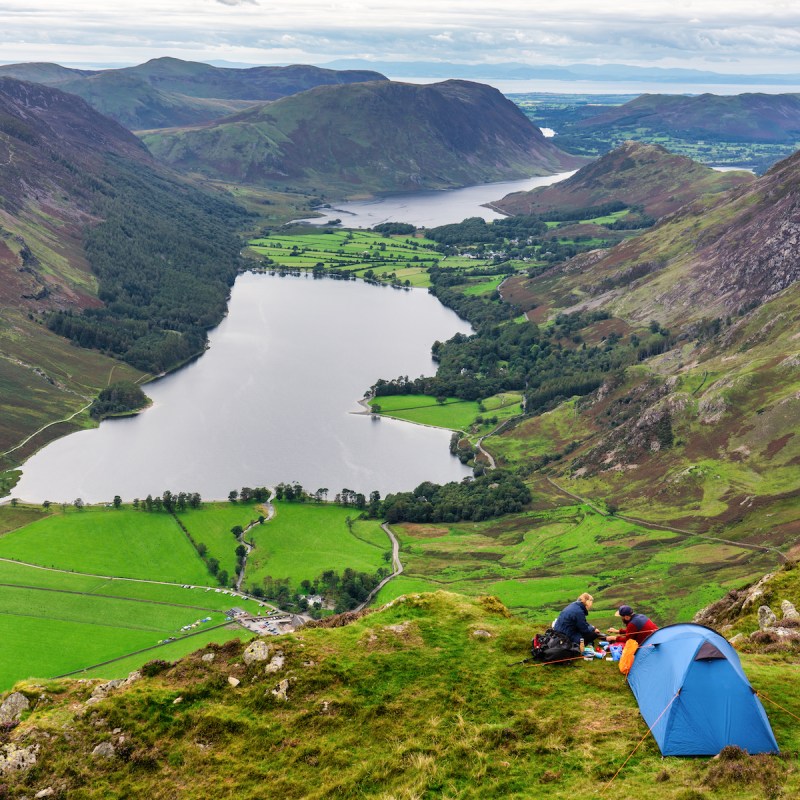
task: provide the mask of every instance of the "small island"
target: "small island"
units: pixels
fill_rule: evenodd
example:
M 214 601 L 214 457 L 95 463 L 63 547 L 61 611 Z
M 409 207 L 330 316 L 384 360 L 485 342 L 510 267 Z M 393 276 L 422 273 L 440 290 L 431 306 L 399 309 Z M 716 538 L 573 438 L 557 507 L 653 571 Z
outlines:
M 89 412 L 92 418 L 98 421 L 113 416 L 127 416 L 137 413 L 150 405 L 151 401 L 139 386 L 130 382 L 123 381 L 112 384 L 100 391 L 90 407 Z

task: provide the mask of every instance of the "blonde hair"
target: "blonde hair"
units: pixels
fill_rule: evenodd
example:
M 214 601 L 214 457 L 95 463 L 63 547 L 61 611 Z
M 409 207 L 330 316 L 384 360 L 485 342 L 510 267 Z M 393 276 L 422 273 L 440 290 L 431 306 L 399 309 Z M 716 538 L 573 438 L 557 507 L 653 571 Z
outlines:
M 583 602 L 584 604 L 593 602 L 593 596 L 588 593 L 583 593 L 578 597 L 578 601 Z

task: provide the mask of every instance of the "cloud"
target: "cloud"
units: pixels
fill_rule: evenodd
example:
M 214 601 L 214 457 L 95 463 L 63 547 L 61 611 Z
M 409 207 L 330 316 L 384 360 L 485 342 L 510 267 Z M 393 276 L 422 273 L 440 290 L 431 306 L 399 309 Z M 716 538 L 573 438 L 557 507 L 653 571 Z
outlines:
M 563 0 L 558 5 L 522 0 L 495 0 L 491 3 L 466 3 L 461 0 L 331 0 L 178 0 L 131 0 L 118 6 L 99 0 L 0 0 L 0 53 L 3 61 L 108 61 L 137 63 L 166 53 L 191 60 L 223 59 L 251 63 L 323 62 L 339 58 L 369 58 L 375 60 L 444 60 L 470 63 L 520 61 L 537 64 L 622 63 L 655 66 L 711 67 L 736 72 L 797 72 L 800 52 L 800 5 L 779 0 L 726 0 L 724 7 L 716 0 L 618 0 L 613 4 L 599 4 L 594 0 Z

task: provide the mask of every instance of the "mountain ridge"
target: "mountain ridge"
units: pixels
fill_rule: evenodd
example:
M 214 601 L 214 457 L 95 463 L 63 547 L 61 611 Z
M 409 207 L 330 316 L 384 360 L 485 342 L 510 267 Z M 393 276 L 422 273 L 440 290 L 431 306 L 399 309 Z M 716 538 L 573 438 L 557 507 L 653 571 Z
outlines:
M 554 172 L 582 162 L 562 152 L 533 126 L 516 106 L 491 87 L 464 81 L 448 81 L 438 84 L 424 85 L 390 82 L 373 82 L 316 88 L 269 104 L 256 107 L 211 124 L 145 135 L 143 139 L 156 157 L 187 171 L 195 170 L 211 177 L 264 185 L 291 186 L 323 193 L 338 192 L 340 196 L 446 188 Z
M 101 70 L 78 70 L 47 63 L 16 64 L 0 66 L 0 75 L 41 83 L 81 96 L 98 111 L 115 119 L 130 129 L 150 129 L 210 121 L 256 103 L 273 100 L 320 85 L 373 80 L 386 80 L 385 76 L 373 71 L 338 71 L 306 65 L 292 65 L 285 67 L 253 67 L 246 69 L 221 68 L 198 62 L 191 62 L 163 56 L 133 67 Z

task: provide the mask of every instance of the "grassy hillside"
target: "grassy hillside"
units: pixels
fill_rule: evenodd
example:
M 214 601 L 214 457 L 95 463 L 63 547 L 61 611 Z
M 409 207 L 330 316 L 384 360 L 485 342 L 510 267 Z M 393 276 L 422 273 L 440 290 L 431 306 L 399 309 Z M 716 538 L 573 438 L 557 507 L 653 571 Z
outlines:
M 634 142 L 626 142 L 591 164 L 583 167 L 574 175 L 566 180 L 552 186 L 512 194 L 493 202 L 492 206 L 511 214 L 537 214 L 567 211 L 596 206 L 616 200 L 622 202 L 628 207 L 637 206 L 648 216 L 656 219 L 707 193 L 717 193 L 754 180 L 751 175 L 741 172 L 720 173 L 682 156 L 673 155 L 662 147 Z
M 578 163 L 545 139 L 512 103 L 491 87 L 455 80 L 425 86 L 382 81 L 317 88 L 204 126 L 156 132 L 142 137 L 156 157 L 180 169 L 251 184 L 311 190 L 318 194 L 339 197 L 427 189 L 439 189 L 557 171 Z
M 203 349 L 206 331 L 224 315 L 228 291 L 238 269 L 239 242 L 233 231 L 251 218 L 222 193 L 208 193 L 155 163 L 135 136 L 69 94 L 38 85 L 0 77 L 0 297 L 5 310 L 0 329 L 0 379 L 4 408 L 0 421 L 0 456 L 3 466 L 13 466 L 52 437 L 91 423 L 81 411 L 104 386 L 118 380 L 139 381 L 177 365 Z M 68 339 L 94 352 L 69 347 Z
M 37 762 L 30 770 L 4 776 L 8 797 L 17 798 L 52 786 L 56 793 L 81 800 L 111 796 L 263 798 L 266 792 L 283 798 L 378 797 L 524 798 L 546 796 L 558 799 L 603 796 L 640 797 L 655 790 L 666 799 L 789 797 L 800 789 L 795 753 L 799 747 L 798 728 L 790 715 L 765 702 L 778 742 L 787 756 L 738 760 L 662 759 L 615 664 L 601 661 L 562 667 L 508 666 L 525 656 L 533 628 L 510 615 L 495 599 L 470 600 L 448 593 L 410 596 L 342 628 L 310 629 L 269 641 L 271 657 L 280 652 L 283 661 L 266 670 L 264 661 L 245 666 L 239 642 L 209 647 L 173 665 L 154 665 L 151 674 L 87 706 L 93 685 L 59 681 L 22 683 L 19 688 L 34 701 L 34 709 L 6 737 L 18 747 L 38 743 Z M 744 656 L 744 668 L 756 688 L 785 708 L 798 710 L 800 694 L 790 666 L 774 656 Z M 101 742 L 113 745 L 110 757 L 90 757 Z

